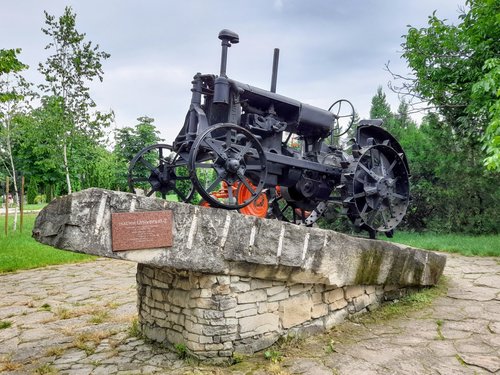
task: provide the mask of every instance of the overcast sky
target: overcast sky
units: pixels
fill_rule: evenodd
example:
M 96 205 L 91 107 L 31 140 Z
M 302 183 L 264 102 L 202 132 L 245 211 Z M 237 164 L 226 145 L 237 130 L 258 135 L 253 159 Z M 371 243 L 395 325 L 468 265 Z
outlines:
M 326 109 L 337 99 L 344 98 L 352 101 L 361 118 L 368 118 L 371 100 L 379 84 L 384 87 L 393 110 L 397 108 L 398 98 L 387 89 L 387 83 L 391 78 L 383 66 L 389 61 L 393 70 L 399 73 L 407 72 L 405 61 L 401 59 L 401 43 L 408 26 L 425 27 L 429 15 L 436 9 L 438 16 L 455 24 L 465 0 L 341 0 L 288 0 L 220 1 L 198 0 L 171 1 L 91 0 L 80 1 L 30 0 L 9 1 L 1 0 L 0 48 L 22 48 L 20 59 L 31 67 L 25 77 L 37 83 L 42 79 L 35 68 L 48 57 L 44 47 L 50 40 L 40 31 L 44 24 L 43 9 L 56 16 L 61 15 L 66 5 L 72 6 L 77 15 L 77 29 L 112 56 L 104 64 L 104 82 L 92 86 L 92 95 L 101 110 L 115 111 L 117 127 L 136 125 L 138 116 L 152 116 L 163 137 L 170 143 L 181 128 L 190 100 L 190 82 L 196 72 L 219 74 L 220 42 L 217 38 L 220 29 L 227 28 L 239 33 L 240 43 L 229 49 L 228 77 L 269 90 L 273 48 L 281 48 L 277 93 Z

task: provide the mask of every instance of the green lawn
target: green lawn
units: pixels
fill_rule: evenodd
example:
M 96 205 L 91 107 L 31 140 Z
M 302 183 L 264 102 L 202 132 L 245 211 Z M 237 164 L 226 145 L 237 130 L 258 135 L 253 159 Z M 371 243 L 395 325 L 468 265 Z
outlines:
M 32 214 L 26 214 L 24 218 L 24 226 L 22 234 L 18 231 L 12 233 L 12 225 L 9 226 L 9 233 L 6 238 L 4 231 L 5 217 L 0 215 L 0 273 L 16 271 L 22 269 L 28 269 L 57 264 L 81 262 L 96 259 L 92 256 L 55 249 L 37 242 L 31 237 L 31 233 L 36 215 Z M 12 224 L 12 217 L 9 215 L 9 224 Z
M 396 232 L 390 241 L 404 244 L 424 249 L 457 253 L 468 256 L 500 256 L 500 235 L 495 235 L 473 236 L 453 234 L 418 233 L 400 232 Z
M 47 204 L 48 203 L 44 203 L 42 204 L 26 204 L 23 206 L 23 210 L 25 211 L 40 210 L 46 206 Z M 0 214 L 2 214 L 5 212 L 5 208 L 0 205 Z M 13 211 L 15 206 L 11 206 L 9 212 L 11 212 Z M 19 211 L 19 206 L 18 208 L 18 213 Z

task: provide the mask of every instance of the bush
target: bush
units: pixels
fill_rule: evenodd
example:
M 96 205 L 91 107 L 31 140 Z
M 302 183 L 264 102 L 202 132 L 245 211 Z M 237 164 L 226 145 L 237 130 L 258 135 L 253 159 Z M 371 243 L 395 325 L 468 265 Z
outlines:
M 33 203 L 38 204 L 43 204 L 47 202 L 45 194 L 41 194 L 36 196 Z

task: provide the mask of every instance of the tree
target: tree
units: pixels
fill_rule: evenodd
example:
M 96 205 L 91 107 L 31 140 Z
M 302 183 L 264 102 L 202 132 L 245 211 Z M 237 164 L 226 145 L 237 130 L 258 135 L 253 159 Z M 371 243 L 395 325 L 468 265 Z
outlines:
M 58 147 L 62 152 L 64 172 L 66 178 L 67 192 L 72 193 L 71 175 L 70 170 L 79 166 L 71 153 L 80 146 L 86 146 L 93 145 L 99 142 L 103 135 L 102 129 L 109 124 L 112 119 L 112 113 L 105 114 L 95 111 L 92 115 L 90 112 L 96 105 L 90 95 L 88 83 L 94 79 L 103 80 L 102 61 L 110 57 L 108 53 L 99 50 L 99 45 L 94 45 L 90 42 L 85 41 L 85 34 L 79 33 L 76 29 L 76 14 L 72 12 L 71 7 L 66 7 L 61 17 L 57 18 L 45 12 L 45 23 L 47 27 L 42 29 L 45 35 L 49 36 L 52 40 L 45 48 L 54 52 L 44 63 L 39 63 L 39 70 L 45 77 L 46 83 L 39 86 L 45 93 L 45 101 L 50 97 L 55 98 L 53 103 L 59 103 L 62 109 L 60 117 L 57 122 L 58 129 L 56 137 Z
M 485 163 L 488 168 L 500 170 L 500 138 L 499 131 L 500 113 L 498 101 L 500 93 L 500 78 L 498 56 L 500 56 L 500 3 L 496 0 L 468 0 L 466 5 L 470 8 L 462 14 L 458 25 L 450 25 L 437 17 L 435 11 L 429 18 L 428 27 L 418 29 L 410 26 L 403 45 L 403 55 L 407 60 L 414 77 L 407 77 L 398 90 L 404 94 L 408 94 L 434 106 L 459 136 L 468 140 L 473 148 L 475 143 L 482 142 L 485 153 Z
M 63 110 L 59 98 L 53 97 L 42 98 L 42 104 L 39 108 L 33 109 L 30 113 L 16 117 L 17 130 L 19 142 L 15 146 L 15 155 L 20 167 L 25 173 L 28 180 L 36 179 L 40 188 L 44 188 L 46 196 L 49 201 L 55 196 L 61 194 L 65 185 L 64 180 L 63 157 L 61 151 L 59 142 L 60 128 L 60 120 L 63 115 Z M 43 137 L 40 137 L 40 129 L 43 129 Z
M 126 127 L 115 130 L 115 146 L 113 152 L 115 156 L 116 168 L 117 175 L 116 176 L 117 186 L 124 190 L 128 188 L 126 177 L 129 163 L 133 158 L 137 154 L 144 148 L 158 143 L 164 140 L 159 136 L 160 132 L 158 131 L 153 123 L 154 119 L 147 116 L 142 116 L 136 120 L 140 122 L 133 127 Z M 152 160 L 152 162 L 157 163 L 157 160 Z M 145 168 L 145 166 L 140 167 Z
M 389 118 L 389 130 L 398 140 L 403 148 L 409 163 L 411 175 L 410 189 L 412 200 L 402 226 L 405 230 L 447 232 L 457 232 L 474 234 L 491 233 L 498 233 L 500 229 L 497 212 L 500 211 L 500 193 L 497 176 L 493 173 L 485 173 L 481 163 L 481 151 L 478 143 L 465 142 L 457 131 L 446 123 L 438 113 L 428 113 L 419 126 L 409 117 L 409 105 L 406 101 L 401 102 L 396 113 L 387 112 L 388 105 L 384 105 L 383 94 L 379 88 L 373 98 L 372 115 L 378 109 L 378 117 Z
M 14 217 L 13 229 L 16 230 L 17 222 L 17 209 L 19 194 L 17 183 L 18 171 L 14 155 L 14 144 L 17 134 L 17 130 L 15 124 L 15 117 L 24 112 L 27 107 L 26 97 L 30 95 L 29 85 L 19 73 L 29 67 L 19 61 L 17 55 L 22 51 L 19 49 L 1 49 L 0 52 L 0 162 L 10 177 L 14 188 L 14 201 L 16 205 L 16 213 Z
M 387 101 L 386 95 L 383 91 L 382 86 L 377 87 L 377 93 L 373 97 L 371 103 L 370 114 L 370 118 L 375 119 L 383 119 L 385 123 L 392 118 L 392 114 L 390 106 Z
M 146 147 L 162 141 L 164 140 L 159 137 L 160 132 L 158 131 L 153 123 L 154 119 L 147 116 L 142 116 L 136 119 L 139 123 L 132 127 L 124 127 L 116 130 L 115 137 L 115 152 L 121 160 L 128 162 L 141 150 Z

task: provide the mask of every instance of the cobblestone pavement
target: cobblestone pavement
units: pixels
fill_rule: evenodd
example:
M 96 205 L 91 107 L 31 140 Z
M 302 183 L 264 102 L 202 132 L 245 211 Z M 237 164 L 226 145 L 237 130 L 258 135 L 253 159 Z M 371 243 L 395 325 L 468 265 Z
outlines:
M 327 334 L 302 340 L 298 354 L 285 356 L 280 363 L 267 362 L 261 352 L 232 367 L 212 367 L 178 359 L 176 354 L 134 337 L 131 331 L 132 323 L 136 316 L 135 264 L 113 260 L 100 259 L 94 262 L 57 266 L 0 275 L 0 371 L 9 374 L 146 374 L 153 373 L 176 374 L 305 374 L 312 375 L 335 374 L 479 374 L 500 373 L 500 258 L 470 258 L 449 254 L 445 272 L 449 286 L 447 295 L 436 299 L 431 307 L 398 318 L 361 326 L 355 323 L 345 323 L 345 335 L 335 335 L 335 341 Z

